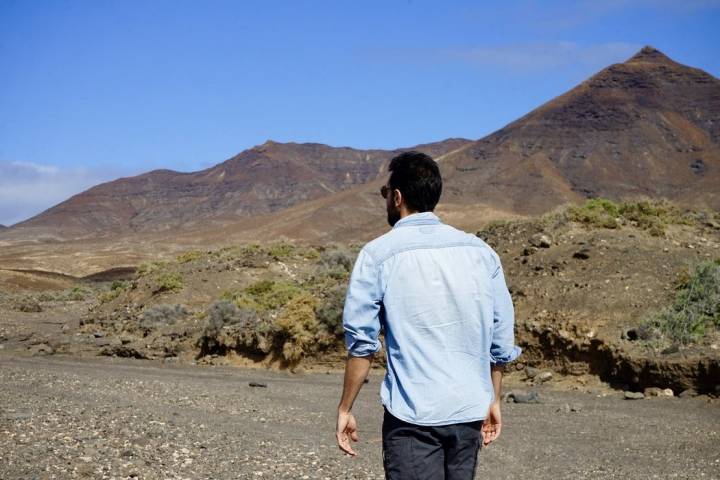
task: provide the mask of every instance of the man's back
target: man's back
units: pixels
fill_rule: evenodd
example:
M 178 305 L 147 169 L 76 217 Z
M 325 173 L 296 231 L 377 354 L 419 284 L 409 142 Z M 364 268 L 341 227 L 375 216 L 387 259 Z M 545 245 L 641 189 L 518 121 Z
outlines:
M 382 325 L 385 332 L 388 368 L 381 390 L 381 401 L 394 417 L 419 425 L 447 425 L 484 419 L 494 395 L 490 374 L 490 363 L 506 363 L 517 357 L 519 350 L 513 343 L 513 309 L 498 257 L 481 239 L 444 224 L 431 211 L 410 215 L 397 222 L 391 231 L 367 244 L 360 253 L 351 278 L 345 305 L 344 318 L 349 355 L 362 356 L 379 350 L 378 334 Z

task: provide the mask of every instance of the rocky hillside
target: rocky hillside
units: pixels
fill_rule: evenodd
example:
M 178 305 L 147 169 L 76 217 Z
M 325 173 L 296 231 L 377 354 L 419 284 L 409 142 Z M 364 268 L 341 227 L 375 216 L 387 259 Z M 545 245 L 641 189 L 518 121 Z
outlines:
M 377 178 L 384 173 L 388 160 L 402 150 L 359 150 L 345 147 L 335 148 L 320 144 L 279 143 L 268 141 L 215 166 L 198 172 L 185 173 L 168 170 L 157 170 L 133 177 L 119 179 L 93 187 L 30 219 L 13 226 L 9 231 L 16 236 L 55 236 L 60 238 L 164 231 L 172 228 L 215 225 L 238 221 L 242 218 L 269 213 L 355 186 Z M 470 142 L 463 139 L 450 139 L 440 142 L 412 147 L 439 157 Z
M 561 203 L 581 200 L 587 197 L 625 198 L 632 197 L 663 197 L 698 206 L 720 208 L 720 112 L 720 80 L 701 70 L 679 64 L 652 47 L 645 47 L 626 62 L 608 67 L 568 92 L 552 100 L 507 126 L 451 155 L 445 160 L 444 173 L 447 179 L 447 201 L 490 204 L 497 208 L 531 214 L 541 213 Z

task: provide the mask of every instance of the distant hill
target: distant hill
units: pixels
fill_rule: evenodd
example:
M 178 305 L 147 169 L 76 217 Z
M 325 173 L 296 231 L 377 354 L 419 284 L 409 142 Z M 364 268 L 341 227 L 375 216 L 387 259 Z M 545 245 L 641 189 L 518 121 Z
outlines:
M 447 202 L 483 203 L 502 209 L 529 214 L 541 213 L 561 203 L 589 197 L 607 197 L 615 199 L 640 196 L 664 197 L 696 206 L 720 208 L 720 80 L 701 70 L 679 64 L 652 47 L 645 47 L 626 62 L 610 66 L 576 87 L 490 135 L 449 156 L 444 162 Z
M 223 224 L 248 217 L 270 213 L 362 184 L 384 175 L 389 159 L 403 150 L 361 150 L 345 147 L 337 148 L 315 143 L 280 143 L 268 141 L 210 168 L 198 172 L 184 173 L 168 170 L 157 170 L 133 177 L 122 178 L 95 186 L 29 219 L 12 226 L 15 231 L 64 237 L 110 234 L 151 233 L 176 228 L 191 228 L 198 225 Z M 444 141 L 412 147 L 437 157 L 471 142 L 464 139 L 449 139 Z

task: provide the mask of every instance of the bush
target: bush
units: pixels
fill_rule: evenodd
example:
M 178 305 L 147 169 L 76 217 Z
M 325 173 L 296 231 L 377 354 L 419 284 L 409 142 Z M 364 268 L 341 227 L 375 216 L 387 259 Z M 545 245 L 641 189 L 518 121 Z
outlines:
M 88 292 L 80 286 L 74 286 L 68 293 L 65 298 L 70 301 L 80 301 L 84 300 Z
M 188 263 L 195 260 L 199 259 L 203 256 L 203 252 L 195 250 L 191 251 L 185 252 L 176 257 L 176 261 L 181 264 Z
M 288 257 L 292 256 L 295 251 L 295 246 L 292 244 L 284 242 L 278 242 L 280 243 L 275 243 L 268 246 L 267 251 L 268 255 L 272 257 L 277 260 Z
M 165 305 L 161 304 L 146 308 L 142 313 L 139 324 L 141 329 L 147 334 L 151 331 L 163 326 L 175 324 L 176 322 L 185 318 L 188 312 L 185 306 L 179 304 L 169 305 Z
M 319 324 L 315 314 L 315 309 L 318 301 L 308 293 L 301 293 L 289 301 L 275 322 L 277 329 L 278 341 L 282 343 L 281 349 L 283 358 L 289 363 L 294 364 L 300 361 L 303 356 L 311 352 L 315 346 L 316 337 L 319 330 Z
M 260 280 L 239 291 L 225 291 L 222 296 L 223 300 L 233 301 L 239 308 L 247 308 L 261 312 L 278 309 L 286 304 L 290 299 L 301 291 L 300 287 L 295 283 L 287 281 Z
M 148 262 L 140 264 L 137 269 L 137 276 L 140 277 L 156 272 L 166 267 L 168 263 L 161 261 L 156 262 Z
M 672 305 L 643 322 L 642 327 L 652 329 L 672 341 L 684 344 L 696 341 L 707 333 L 709 329 L 720 329 L 720 262 L 713 262 L 707 261 L 698 264 L 690 275 L 680 281 Z
M 329 334 L 339 338 L 343 336 L 344 332 L 342 321 L 342 317 L 346 293 L 346 287 L 343 285 L 337 285 L 328 291 L 326 296 L 319 305 L 316 310 L 316 314 L 317 318 L 320 323 L 320 327 L 325 329 Z
M 571 220 L 591 227 L 608 228 L 614 229 L 619 226 L 617 220 L 620 214 L 618 206 L 610 200 L 604 199 L 589 199 L 584 204 L 579 206 L 571 206 L 568 211 Z
M 617 229 L 621 223 L 630 223 L 646 231 L 654 236 L 664 236 L 667 224 L 689 224 L 693 222 L 689 212 L 683 212 L 677 207 L 666 201 L 628 201 L 617 204 L 607 199 L 592 199 L 579 206 L 571 206 L 568 210 L 569 218 L 590 227 Z
M 226 300 L 221 300 L 213 303 L 209 308 L 206 314 L 206 323 L 198 342 L 201 356 L 228 350 L 237 350 L 250 353 L 270 353 L 270 343 L 268 335 L 270 328 L 269 324 L 260 317 L 257 311 L 244 308 L 238 308 L 236 304 Z
M 335 249 L 331 250 L 327 250 L 320 255 L 319 263 L 320 273 L 336 279 L 346 279 L 353 268 L 356 256 L 344 249 Z
M 181 274 L 177 272 L 170 272 L 159 275 L 156 279 L 156 283 L 155 287 L 153 291 L 154 294 L 165 292 L 172 292 L 177 291 L 182 289 L 184 285 L 183 278 Z
M 21 312 L 30 313 L 35 313 L 44 311 L 42 307 L 38 300 L 30 296 L 23 296 L 16 299 L 13 303 L 13 309 Z

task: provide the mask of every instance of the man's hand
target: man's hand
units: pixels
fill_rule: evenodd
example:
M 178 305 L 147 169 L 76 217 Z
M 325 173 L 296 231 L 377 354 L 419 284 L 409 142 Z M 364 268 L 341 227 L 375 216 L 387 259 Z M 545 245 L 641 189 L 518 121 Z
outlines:
M 501 432 L 502 425 L 500 403 L 497 399 L 491 405 L 489 409 L 488 414 L 482 426 L 482 430 L 483 446 L 486 446 L 498 438 Z
M 344 412 L 338 409 L 338 416 L 336 428 L 336 437 L 339 448 L 344 452 L 352 456 L 356 456 L 358 454 L 351 448 L 350 439 L 356 443 L 359 438 L 357 432 L 357 423 L 354 415 L 350 412 Z

